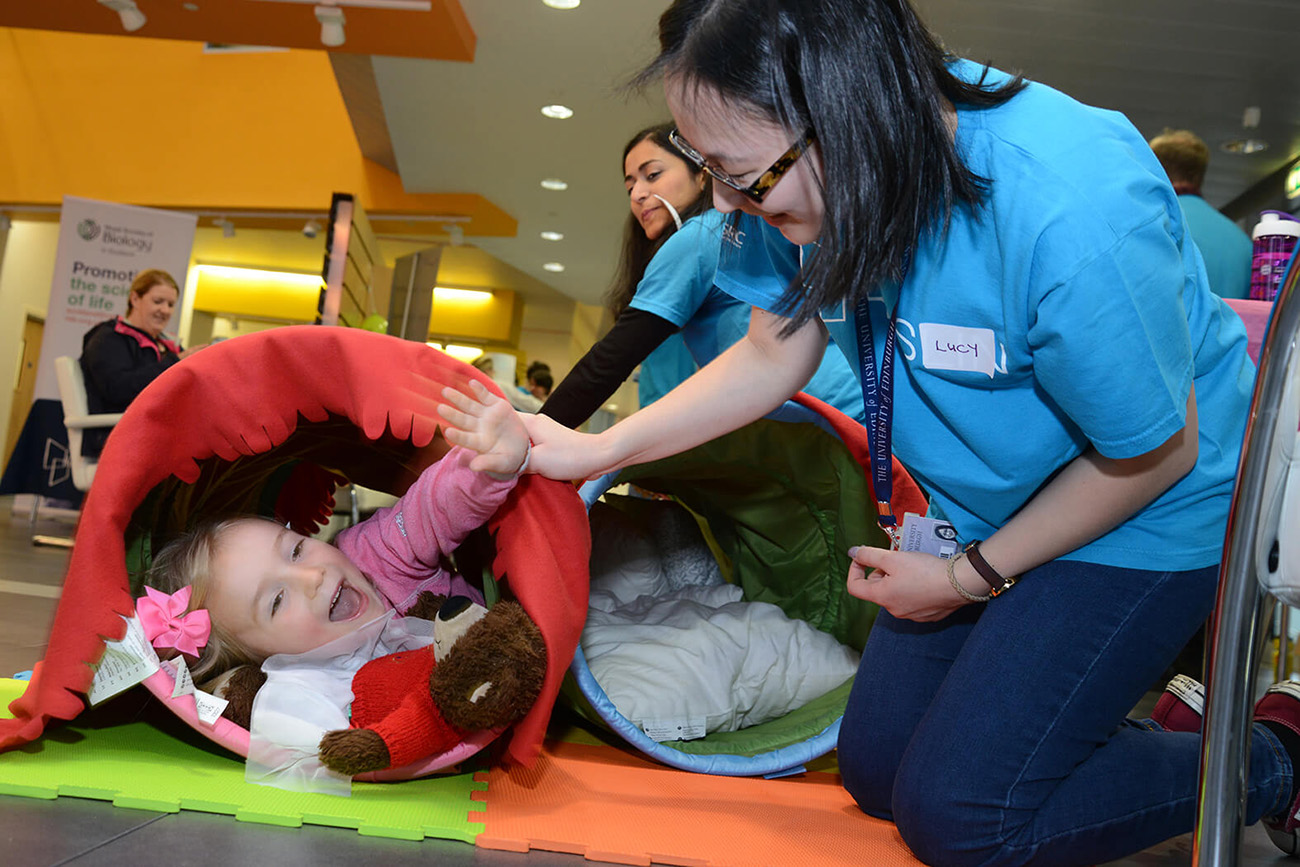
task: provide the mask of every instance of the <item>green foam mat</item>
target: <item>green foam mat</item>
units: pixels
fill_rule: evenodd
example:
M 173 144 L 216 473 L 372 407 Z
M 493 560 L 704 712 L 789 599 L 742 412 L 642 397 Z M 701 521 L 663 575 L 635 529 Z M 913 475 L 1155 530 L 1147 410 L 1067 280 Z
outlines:
M 433 837 L 473 843 L 484 825 L 469 818 L 472 811 L 481 815 L 485 781 L 476 780 L 473 771 L 394 783 L 353 783 L 351 797 L 291 792 L 244 782 L 244 761 L 194 732 L 143 690 L 133 690 L 63 726 L 51 727 L 39 741 L 0 754 L 0 794 L 46 799 L 64 796 L 107 800 L 119 807 L 164 812 L 191 810 L 232 815 L 238 820 L 291 827 L 309 824 L 355 829 L 362 835 L 414 840 Z M 27 686 L 23 681 L 0 679 L 0 716 L 9 717 L 7 707 Z

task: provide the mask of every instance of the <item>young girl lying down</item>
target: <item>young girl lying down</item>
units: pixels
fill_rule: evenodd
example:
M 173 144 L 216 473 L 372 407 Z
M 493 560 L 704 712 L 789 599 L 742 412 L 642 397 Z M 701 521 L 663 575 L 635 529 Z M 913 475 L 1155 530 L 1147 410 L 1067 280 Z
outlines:
M 442 394 L 453 406 L 440 406 L 451 451 L 427 469 L 396 503 L 338 534 L 335 545 L 307 537 L 264 517 L 239 517 L 204 524 L 167 545 L 156 557 L 147 583 L 168 594 L 188 592 L 187 612 L 206 610 L 211 632 L 188 666 L 196 683 L 243 666 L 261 667 L 267 676 L 250 726 L 249 779 L 292 788 L 323 789 L 311 780 L 350 774 L 402 765 L 449 746 L 465 734 L 444 721 L 428 695 L 434 654 L 421 650 L 434 642 L 434 624 L 403 615 L 420 601 L 423 616 L 433 617 L 441 601 L 452 598 L 459 630 L 486 614 L 482 594 L 445 565 L 447 555 L 498 509 L 527 465 L 529 440 L 510 404 L 471 380 L 472 396 L 448 388 Z M 395 715 L 379 746 L 384 763 L 369 767 L 324 759 L 328 771 L 317 761 L 322 732 L 347 728 L 353 676 L 367 663 L 400 651 L 412 652 L 378 674 L 391 694 L 395 678 L 409 678 L 400 695 L 383 696 L 386 711 L 414 701 L 427 718 L 419 721 L 406 712 Z M 539 668 L 544 670 L 544 648 L 533 626 Z M 400 665 L 403 659 L 421 660 L 418 665 Z M 250 693 L 261 684 L 257 674 Z

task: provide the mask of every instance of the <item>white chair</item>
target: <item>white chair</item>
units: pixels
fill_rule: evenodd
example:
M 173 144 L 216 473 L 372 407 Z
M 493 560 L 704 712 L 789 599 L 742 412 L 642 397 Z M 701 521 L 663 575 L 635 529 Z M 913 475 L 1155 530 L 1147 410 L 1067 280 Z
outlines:
M 90 489 L 99 459 L 82 457 L 83 433 L 86 429 L 112 427 L 123 417 L 120 413 L 90 414 L 82 370 L 77 359 L 69 356 L 59 356 L 54 361 L 65 426 L 68 434 L 68 462 L 74 488 L 84 493 Z M 32 533 L 32 544 L 62 547 L 72 547 L 72 538 Z M 38 504 L 33 506 L 31 518 L 33 530 L 37 521 Z
M 108 413 L 90 414 L 82 370 L 77 359 L 69 356 L 61 356 L 54 359 L 59 390 L 68 436 L 68 458 L 74 486 L 83 493 L 90 489 L 99 459 L 82 457 L 83 431 L 89 428 L 102 428 L 114 426 L 122 417 L 122 413 Z

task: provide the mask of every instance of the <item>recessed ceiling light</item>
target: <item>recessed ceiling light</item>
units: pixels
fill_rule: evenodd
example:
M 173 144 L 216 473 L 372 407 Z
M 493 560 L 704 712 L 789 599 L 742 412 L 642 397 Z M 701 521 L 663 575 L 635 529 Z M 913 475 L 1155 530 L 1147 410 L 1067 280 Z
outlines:
M 549 178 L 541 180 L 541 186 L 548 190 L 562 191 L 567 189 L 568 185 L 565 181 L 554 178 Z
M 542 106 L 541 113 L 547 117 L 557 119 L 567 119 L 573 116 L 574 113 L 572 109 L 566 106 L 557 104 Z
M 581 0 L 543 0 L 543 3 L 549 7 L 561 10 L 567 10 L 575 8 L 580 5 Z
M 188 11 L 198 11 L 199 9 L 198 4 L 191 2 L 182 3 L 182 8 Z
M 563 272 L 565 270 L 565 266 L 561 263 L 557 262 L 548 262 L 543 265 L 544 270 L 555 273 Z
M 1263 151 L 1268 148 L 1268 143 L 1264 140 L 1252 138 L 1245 138 L 1224 142 L 1221 146 L 1221 150 L 1227 153 L 1242 155 L 1249 155 Z
M 540 237 L 549 241 L 561 241 L 564 237 L 563 233 L 552 231 L 544 231 L 540 233 Z

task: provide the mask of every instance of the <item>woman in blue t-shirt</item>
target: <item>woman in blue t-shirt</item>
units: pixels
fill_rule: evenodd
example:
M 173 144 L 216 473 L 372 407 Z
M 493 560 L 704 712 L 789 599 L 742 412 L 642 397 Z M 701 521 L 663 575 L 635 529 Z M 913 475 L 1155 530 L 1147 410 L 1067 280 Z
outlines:
M 615 326 L 585 354 L 538 411 L 569 427 L 578 427 L 611 396 L 637 365 L 642 365 L 639 394 L 642 407 L 654 402 L 747 333 L 751 306 L 714 286 L 725 235 L 723 215 L 711 208 L 710 176 L 686 159 L 668 139 L 671 124 L 662 124 L 639 131 L 624 147 L 623 164 L 630 209 L 619 268 L 607 302 L 615 317 Z M 860 420 L 860 402 L 851 372 L 840 357 L 828 353 L 807 391 Z
M 881 605 L 841 727 L 838 757 L 844 783 L 864 812 L 893 820 L 913 852 L 930 864 L 1093 864 L 1125 856 L 1194 827 L 1200 747 L 1194 691 L 1164 696 L 1152 721 L 1125 718 L 1213 607 L 1221 548 L 1254 372 L 1241 323 L 1211 292 L 1173 191 L 1142 136 L 1121 116 L 945 53 L 904 0 L 677 0 L 660 19 L 661 54 L 645 75 L 662 75 L 680 150 L 714 178 L 715 207 L 759 217 L 803 249 L 802 273 L 783 291 L 753 280 L 748 298 L 755 306 L 747 336 L 655 405 L 592 437 L 530 419 L 533 470 L 554 478 L 584 478 L 681 451 L 759 418 L 805 384 L 831 336 L 865 385 L 874 450 L 888 480 L 889 445 L 931 497 L 931 516 L 952 523 L 963 549 L 950 560 L 919 552 L 854 547 L 845 565 L 850 593 Z M 1294 845 L 1300 734 L 1300 689 L 1273 687 L 1256 707 L 1246 812 L 1286 848 Z

